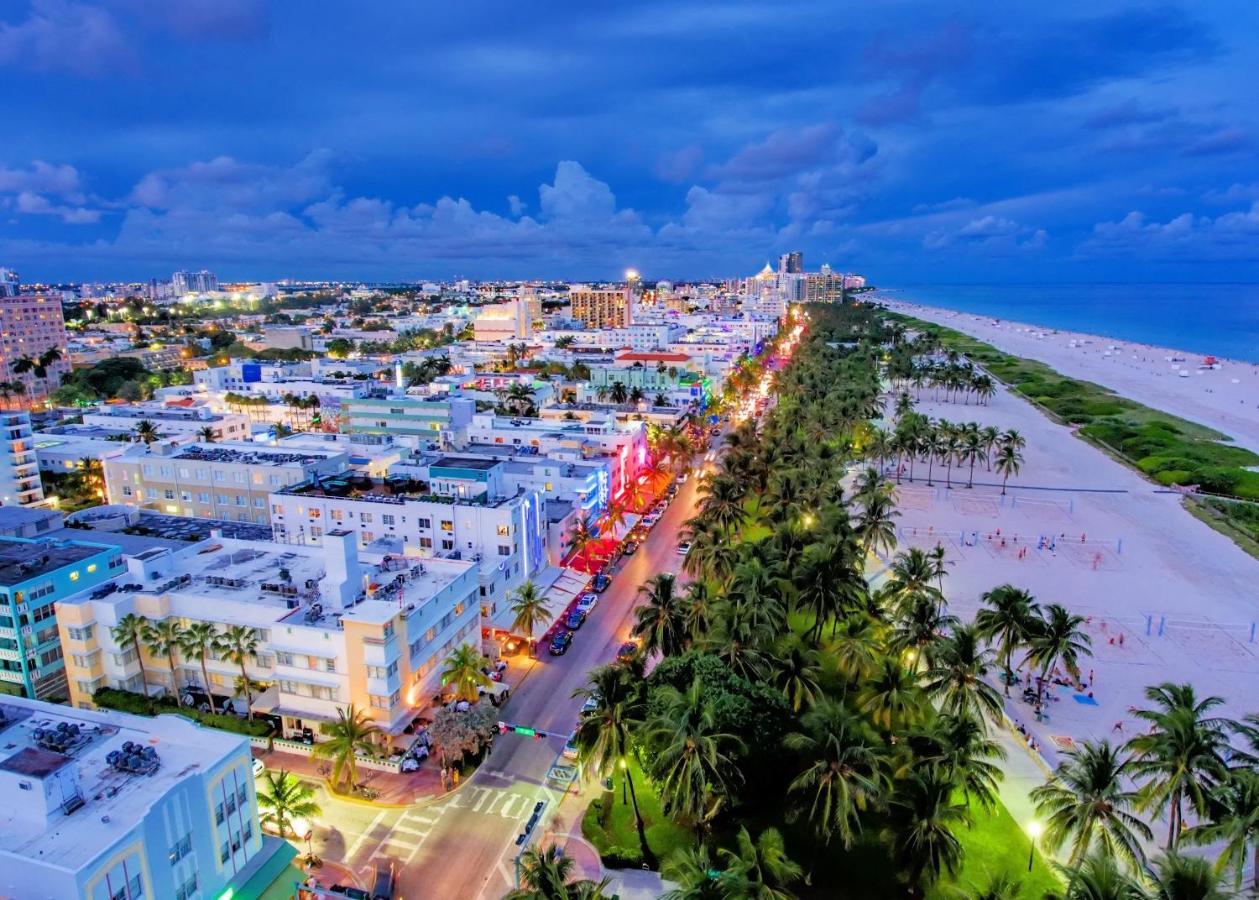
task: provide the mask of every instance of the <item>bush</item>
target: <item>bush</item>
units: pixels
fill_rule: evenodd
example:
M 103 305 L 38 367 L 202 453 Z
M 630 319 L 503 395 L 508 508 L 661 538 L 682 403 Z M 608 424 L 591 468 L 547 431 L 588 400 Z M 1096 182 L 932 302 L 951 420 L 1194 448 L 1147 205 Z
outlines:
M 247 736 L 262 737 L 269 735 L 272 730 L 271 722 L 261 719 L 250 720 L 226 714 L 202 712 L 193 708 L 181 707 L 175 699 L 170 697 L 150 698 L 134 692 L 104 687 L 94 693 L 93 702 L 100 708 L 111 709 L 132 714 L 151 717 L 160 714 L 178 714 L 206 726 Z
M 640 851 L 636 848 L 620 846 L 613 846 L 600 853 L 601 862 L 605 867 L 613 869 L 641 869 L 643 864 L 643 858 Z

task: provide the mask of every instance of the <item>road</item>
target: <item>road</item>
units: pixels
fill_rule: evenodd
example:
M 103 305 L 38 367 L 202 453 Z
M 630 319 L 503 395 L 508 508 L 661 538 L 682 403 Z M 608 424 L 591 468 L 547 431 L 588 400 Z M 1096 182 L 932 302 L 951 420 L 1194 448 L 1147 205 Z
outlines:
M 582 701 L 572 698 L 573 691 L 585 684 L 589 669 L 613 661 L 620 645 L 628 639 L 638 587 L 659 572 L 679 572 L 683 558 L 675 551 L 683 523 L 695 513 L 697 478 L 692 478 L 680 488 L 674 500 L 635 554 L 622 558 L 610 585 L 563 657 L 541 656 L 526 674 L 503 709 L 503 719 L 562 737 L 535 739 L 510 733 L 497 737 L 488 758 L 465 786 L 439 803 L 402 809 L 384 809 L 349 803 L 321 794 L 322 818 L 327 824 L 313 846 L 323 858 L 342 861 L 365 882 L 375 859 L 386 856 L 398 861 L 400 873 L 399 896 L 405 900 L 460 897 L 496 900 L 514 886 L 513 860 L 520 851 L 515 841 L 540 800 L 546 806 L 531 839 L 538 839 L 566 795 L 547 779 L 567 737 L 574 728 Z

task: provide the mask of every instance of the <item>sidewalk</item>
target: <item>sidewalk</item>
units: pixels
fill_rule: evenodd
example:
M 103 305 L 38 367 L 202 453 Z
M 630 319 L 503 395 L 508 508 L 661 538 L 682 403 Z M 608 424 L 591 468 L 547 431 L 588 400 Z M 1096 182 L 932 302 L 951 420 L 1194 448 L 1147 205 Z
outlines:
M 397 774 L 365 768 L 361 765 L 356 769 L 359 782 L 367 785 L 379 793 L 375 801 L 368 801 L 351 796 L 338 795 L 342 800 L 380 805 L 409 805 L 440 796 L 446 792 L 441 785 L 439 760 L 434 756 L 425 761 L 417 772 Z M 304 755 L 276 749 L 270 752 L 255 747 L 252 754 L 272 771 L 283 769 L 303 779 L 323 783 L 329 778 L 331 761 L 325 758 Z

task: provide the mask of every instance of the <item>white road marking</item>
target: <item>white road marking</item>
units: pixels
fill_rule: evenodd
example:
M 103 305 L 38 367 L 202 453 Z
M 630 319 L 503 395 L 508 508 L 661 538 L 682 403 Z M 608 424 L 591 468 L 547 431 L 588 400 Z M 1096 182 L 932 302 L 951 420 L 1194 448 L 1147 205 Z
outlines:
M 366 829 L 360 833 L 345 855 L 346 861 L 352 860 L 354 856 L 366 839 L 368 834 L 374 830 L 385 817 L 387 811 L 381 810 Z

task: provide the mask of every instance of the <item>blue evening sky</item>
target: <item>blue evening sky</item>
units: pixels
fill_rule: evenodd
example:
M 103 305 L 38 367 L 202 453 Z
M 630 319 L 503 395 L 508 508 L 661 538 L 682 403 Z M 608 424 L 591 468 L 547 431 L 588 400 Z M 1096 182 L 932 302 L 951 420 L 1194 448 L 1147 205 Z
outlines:
M 225 278 L 614 277 L 631 265 L 652 279 L 751 274 L 779 251 L 803 249 L 809 269 L 825 262 L 881 281 L 1259 280 L 1259 5 L 1251 3 L 1148 3 L 1095 0 L 1034 4 L 780 0 L 568 0 L 359 3 L 289 0 L 5 0 L 0 5 L 0 259 L 30 280 L 145 278 L 209 266 Z

